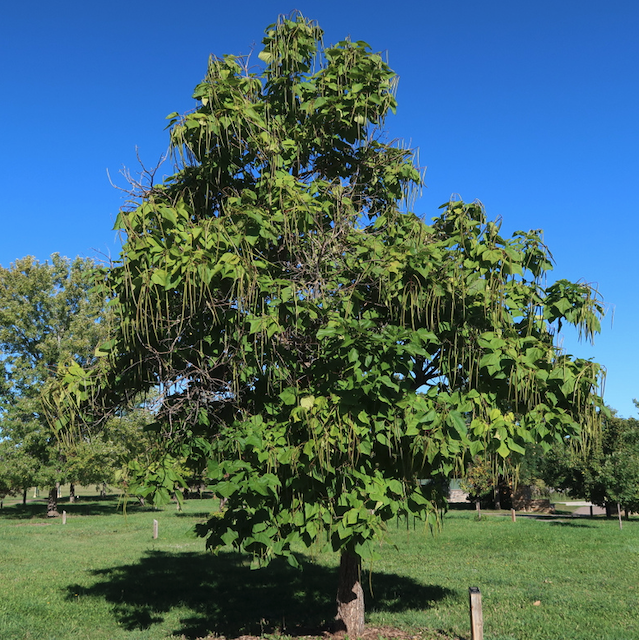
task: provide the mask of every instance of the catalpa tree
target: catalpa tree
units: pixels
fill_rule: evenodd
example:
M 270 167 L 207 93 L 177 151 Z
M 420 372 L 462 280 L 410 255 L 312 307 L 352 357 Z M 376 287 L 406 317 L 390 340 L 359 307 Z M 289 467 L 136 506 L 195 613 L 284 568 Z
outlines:
M 555 334 L 562 325 L 574 325 L 589 338 L 598 328 L 603 307 L 591 287 L 562 280 L 546 288 L 544 277 L 552 262 L 538 232 L 519 232 L 507 240 L 478 203 L 449 202 L 431 225 L 410 211 L 411 196 L 423 181 L 411 151 L 385 142 L 380 130 L 389 111 L 394 112 L 396 77 L 383 59 L 360 40 L 324 47 L 319 26 L 296 14 L 267 28 L 259 58 L 264 67 L 254 72 L 247 59 L 231 56 L 210 59 L 205 79 L 195 89 L 196 108 L 185 115 L 169 115 L 176 172 L 161 184 L 149 185 L 134 208 L 120 212 L 116 226 L 127 235 L 120 258 L 103 282 L 119 320 L 96 374 L 66 371 L 67 388 L 111 406 L 147 389 L 159 395 L 156 417 L 172 455 L 205 469 L 213 491 L 227 499 L 225 511 L 198 529 L 213 550 L 227 545 L 254 555 L 258 564 L 280 555 L 297 565 L 294 549 L 323 543 L 340 555 L 337 621 L 353 637 L 362 633 L 365 618 L 360 563 L 376 554 L 388 521 L 404 513 L 434 524 L 442 504 L 441 482 L 479 453 L 506 457 L 523 453 L 526 442 L 549 444 L 593 428 L 601 403 L 596 393 L 599 368 L 595 363 L 566 355 L 556 347 Z M 171 483 L 158 480 L 157 495 L 168 495 Z

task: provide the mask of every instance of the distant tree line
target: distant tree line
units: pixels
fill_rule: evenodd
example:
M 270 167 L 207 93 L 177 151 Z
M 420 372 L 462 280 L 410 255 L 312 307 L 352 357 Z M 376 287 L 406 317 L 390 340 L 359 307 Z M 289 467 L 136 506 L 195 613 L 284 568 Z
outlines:
M 57 378 L 59 366 L 73 363 L 85 367 L 91 365 L 96 356 L 96 351 L 107 335 L 109 323 L 108 308 L 101 293 L 94 285 L 98 268 L 92 260 L 83 258 L 70 260 L 55 253 L 48 261 L 41 262 L 30 256 L 17 260 L 7 268 L 0 266 L 0 496 L 19 495 L 26 501 L 28 487 L 46 488 L 48 495 L 47 513 L 56 516 L 59 484 L 70 484 L 70 500 L 74 501 L 75 485 L 117 485 L 131 492 L 144 493 L 144 486 L 137 480 L 140 468 L 152 466 L 156 451 L 157 436 L 146 427 L 153 421 L 152 411 L 143 402 L 93 425 L 93 429 L 76 432 L 73 438 L 63 438 L 45 414 L 43 391 L 51 380 Z
M 553 492 L 564 493 L 570 497 L 587 500 L 605 509 L 608 516 L 616 515 L 618 508 L 627 514 L 639 512 L 639 419 L 619 417 L 614 410 L 609 410 L 602 420 L 600 432 L 588 440 L 567 438 L 547 449 L 535 443 L 527 444 L 525 455 L 515 460 L 498 461 L 484 457 L 476 457 L 469 466 L 461 483 L 462 489 L 468 493 L 468 500 L 478 507 L 512 508 L 517 493 L 522 493 L 523 489 L 534 498 L 549 497 Z
M 581 496 L 599 506 L 606 508 L 608 516 L 617 509 L 617 505 L 627 513 L 639 511 L 639 421 L 634 418 L 621 418 L 613 412 L 603 420 L 601 435 L 586 447 L 568 442 L 563 446 L 553 447 L 544 457 L 540 466 L 541 476 L 548 485 L 576 496 Z

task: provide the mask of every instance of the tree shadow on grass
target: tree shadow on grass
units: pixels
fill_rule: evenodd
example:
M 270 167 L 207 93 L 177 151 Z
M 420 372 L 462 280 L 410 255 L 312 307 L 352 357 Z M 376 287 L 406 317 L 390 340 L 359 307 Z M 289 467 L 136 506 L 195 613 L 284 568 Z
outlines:
M 124 514 L 123 501 L 116 496 L 108 496 L 104 498 L 97 496 L 86 496 L 70 504 L 67 498 L 58 499 L 57 508 L 59 515 L 65 510 L 69 516 L 94 516 Z M 19 503 L 6 506 L 0 511 L 0 518 L 25 520 L 23 519 L 42 519 L 47 520 L 47 501 L 41 498 L 36 500 L 30 500 L 25 504 Z M 133 513 L 157 511 L 150 506 L 143 506 L 129 501 L 126 506 L 126 512 Z
M 62 511 L 66 511 L 69 516 L 84 516 L 113 515 L 122 511 L 118 506 L 117 500 L 100 502 L 94 501 L 85 502 L 84 500 L 73 503 L 69 503 L 65 500 L 58 500 L 58 513 L 62 515 Z M 43 500 L 28 502 L 26 505 L 18 504 L 6 507 L 0 512 L 0 518 L 15 519 L 23 520 L 26 519 L 42 519 L 47 520 L 47 503 Z
M 20 503 L 4 507 L 0 512 L 0 518 L 5 519 L 20 519 L 18 520 L 39 518 L 46 519 L 46 502 L 42 501 L 35 502 L 33 501 L 24 505 Z
M 337 569 L 316 565 L 301 557 L 302 571 L 293 568 L 283 561 L 275 561 L 265 568 L 251 571 L 247 557 L 236 553 L 205 554 L 190 552 L 149 551 L 138 563 L 93 571 L 99 581 L 87 588 L 76 584 L 67 586 L 67 598 L 90 597 L 101 598 L 114 605 L 114 615 L 127 630 L 145 629 L 163 621 L 163 615 L 177 607 L 188 608 L 193 614 L 180 620 L 181 627 L 171 633 L 191 639 L 213 634 L 233 638 L 242 635 L 281 632 L 291 635 L 320 634 L 334 617 Z M 373 596 L 367 592 L 367 605 L 379 611 L 397 612 L 412 609 L 425 609 L 454 592 L 440 586 L 423 584 L 399 575 L 374 572 L 372 578 Z M 362 581 L 368 584 L 368 576 Z
M 550 526 L 557 526 L 575 528 L 593 528 L 593 525 L 582 522 L 564 521 L 557 520 L 550 522 Z
M 191 518 L 200 520 L 203 519 L 207 519 L 211 518 L 212 511 L 208 511 L 190 512 L 182 511 L 175 514 L 176 518 Z

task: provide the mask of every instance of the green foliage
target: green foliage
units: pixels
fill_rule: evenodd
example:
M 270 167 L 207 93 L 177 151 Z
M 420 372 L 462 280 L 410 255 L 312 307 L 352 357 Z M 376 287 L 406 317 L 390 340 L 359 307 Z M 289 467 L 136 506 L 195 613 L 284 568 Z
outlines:
M 498 479 L 495 474 L 490 461 L 484 458 L 476 457 L 467 469 L 465 474 L 461 482 L 461 488 L 468 493 L 470 499 L 478 502 L 492 492 Z
M 31 256 L 18 260 L 7 268 L 0 267 L 0 435 L 0 466 L 5 467 L 4 480 L 15 492 L 30 486 L 52 485 L 65 477 L 65 460 L 54 432 L 46 420 L 41 393 L 47 383 L 56 379 L 59 364 L 73 362 L 78 367 L 87 367 L 92 363 L 95 347 L 106 327 L 99 322 L 103 300 L 92 288 L 94 266 L 91 260 L 77 258 L 73 262 L 54 253 L 50 261 L 40 263 Z
M 543 470 L 544 480 L 555 488 L 585 497 L 602 507 L 609 503 L 619 503 L 623 508 L 634 512 L 639 511 L 639 421 L 633 418 L 623 419 L 615 416 L 614 412 L 604 418 L 601 437 L 595 441 L 592 446 L 585 450 L 569 442 L 548 452 L 545 456 Z
M 344 41 L 324 49 L 318 25 L 298 15 L 268 27 L 259 57 L 265 68 L 251 72 L 246 60 L 232 56 L 211 59 L 205 79 L 195 90 L 198 108 L 184 116 L 170 115 L 171 138 L 176 164 L 175 174 L 142 194 L 139 206 L 119 214 L 116 226 L 127 235 L 120 261 L 108 272 L 103 285 L 117 318 L 116 331 L 101 348 L 102 364 L 86 378 L 81 370 L 67 372 L 70 406 L 84 393 L 107 410 L 142 392 L 159 393 L 156 419 L 168 456 L 204 470 L 216 493 L 228 499 L 226 510 L 198 529 L 213 549 L 226 545 L 253 553 L 260 562 L 281 554 L 296 563 L 291 546 L 301 542 L 373 558 L 388 521 L 405 513 L 435 525 L 442 502 L 438 487 L 476 455 L 518 456 L 531 441 L 546 446 L 594 429 L 601 403 L 596 395 L 599 366 L 560 352 L 553 341 L 561 325 L 573 325 L 590 337 L 598 328 L 602 305 L 590 286 L 562 281 L 543 288 L 552 261 L 537 232 L 519 232 L 505 239 L 479 203 L 449 202 L 431 225 L 409 211 L 410 195 L 423 184 L 411 152 L 383 142 L 380 127 L 395 106 L 395 73 L 364 42 Z M 172 478 L 152 471 L 157 495 L 171 491 Z
M 149 410 L 144 407 L 138 407 L 122 415 L 110 417 L 101 427 L 75 439 L 64 447 L 66 475 L 73 481 L 83 485 L 107 483 L 116 486 L 133 495 L 143 495 L 144 491 L 138 490 L 136 470 L 142 466 L 146 469 L 152 462 L 158 445 L 155 433 L 146 428 L 154 420 Z

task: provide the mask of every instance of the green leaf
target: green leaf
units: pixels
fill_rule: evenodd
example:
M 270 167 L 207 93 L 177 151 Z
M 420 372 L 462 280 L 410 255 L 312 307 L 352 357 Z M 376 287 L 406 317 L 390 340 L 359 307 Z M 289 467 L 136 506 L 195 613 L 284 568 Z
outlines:
M 456 411 L 450 411 L 447 417 L 447 421 L 457 432 L 460 436 L 465 436 L 467 432 L 467 427 L 466 422 L 463 416 Z
M 163 287 L 166 287 L 168 279 L 168 274 L 162 269 L 155 269 L 151 274 L 151 282 L 159 285 Z
M 291 388 L 287 388 L 279 394 L 280 399 L 284 402 L 285 405 L 294 405 L 296 402 L 296 397 L 295 393 Z
M 300 399 L 300 406 L 305 409 L 310 409 L 314 406 L 315 402 L 315 397 L 313 396 L 307 396 Z
M 502 441 L 498 449 L 497 448 L 497 453 L 503 458 L 507 458 L 510 454 L 510 450 L 506 443 Z

